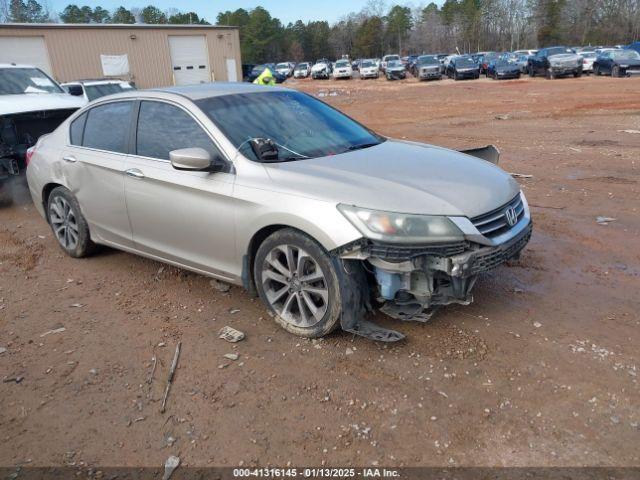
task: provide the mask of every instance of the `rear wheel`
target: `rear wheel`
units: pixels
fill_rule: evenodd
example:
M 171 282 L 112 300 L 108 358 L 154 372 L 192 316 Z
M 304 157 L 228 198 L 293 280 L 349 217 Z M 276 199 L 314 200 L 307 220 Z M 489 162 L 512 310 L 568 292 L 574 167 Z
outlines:
M 551 69 L 547 69 L 546 72 L 546 78 L 549 79 L 553 79 L 556 77 Z
M 91 240 L 88 225 L 81 212 L 80 207 L 75 197 L 70 191 L 63 187 L 58 187 L 53 190 L 49 196 L 47 204 L 47 216 L 55 237 L 63 250 L 69 255 L 76 258 L 80 258 L 88 255 L 94 251 L 95 245 Z
M 614 77 L 620 77 L 620 70 L 619 66 L 616 65 L 612 67 L 611 72 L 611 76 Z
M 0 180 L 0 207 L 10 206 L 13 202 L 12 196 L 11 196 L 9 191 L 9 187 L 7 184 Z
M 535 77 L 535 71 L 533 67 L 533 66 L 530 65 L 528 68 L 528 74 L 531 78 Z
M 599 65 L 595 65 L 594 68 L 594 73 L 596 76 L 600 76 L 601 74 L 600 70 Z
M 286 330 L 297 335 L 310 338 L 322 337 L 336 328 L 339 324 L 341 309 L 339 282 L 332 260 L 322 247 L 305 234 L 293 229 L 283 229 L 272 234 L 259 246 L 254 263 L 254 280 L 261 299 L 275 315 L 276 322 Z

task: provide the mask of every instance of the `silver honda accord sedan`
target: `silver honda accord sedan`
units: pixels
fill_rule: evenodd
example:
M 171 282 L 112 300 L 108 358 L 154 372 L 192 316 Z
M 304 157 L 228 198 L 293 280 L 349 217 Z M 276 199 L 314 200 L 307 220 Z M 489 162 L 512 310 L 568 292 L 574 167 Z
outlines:
M 420 143 L 390 139 L 379 135 L 330 106 L 306 94 L 284 88 L 218 83 L 124 93 L 99 99 L 76 112 L 54 132 L 41 138 L 31 152 L 26 176 L 35 205 L 51 227 L 62 249 L 72 257 L 87 257 L 100 243 L 242 286 L 262 299 L 276 320 L 285 330 L 306 337 L 321 337 L 338 328 L 384 342 L 402 339 L 403 335 L 366 319 L 369 311 L 377 309 L 398 320 L 427 321 L 438 307 L 449 304 L 469 304 L 477 276 L 519 255 L 532 234 L 528 204 L 516 181 L 494 164 L 462 153 Z

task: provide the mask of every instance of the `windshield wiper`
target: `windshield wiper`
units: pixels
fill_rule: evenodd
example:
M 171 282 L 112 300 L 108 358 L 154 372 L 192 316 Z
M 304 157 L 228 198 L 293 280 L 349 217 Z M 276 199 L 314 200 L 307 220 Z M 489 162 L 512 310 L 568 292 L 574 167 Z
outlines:
M 366 143 L 354 145 L 349 146 L 346 151 L 353 151 L 361 149 L 363 149 L 375 146 L 380 144 L 380 142 L 368 142 L 370 143 Z

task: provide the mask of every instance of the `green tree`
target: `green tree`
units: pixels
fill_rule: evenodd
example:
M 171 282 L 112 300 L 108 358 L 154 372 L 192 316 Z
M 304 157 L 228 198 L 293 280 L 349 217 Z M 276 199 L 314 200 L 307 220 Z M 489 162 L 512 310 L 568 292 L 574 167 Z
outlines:
M 135 17 L 130 10 L 126 9 L 124 6 L 120 6 L 114 13 L 111 19 L 111 23 L 118 24 L 133 24 L 136 22 Z
M 80 7 L 74 4 L 68 4 L 65 8 L 59 15 L 60 19 L 63 23 L 83 23 L 82 13 Z
M 152 5 L 149 5 L 142 9 L 141 14 L 141 19 L 143 23 L 148 24 L 167 24 L 167 18 L 165 14 L 159 8 Z
M 381 50 L 383 39 L 384 27 L 382 19 L 377 16 L 373 16 L 365 19 L 356 31 L 356 37 L 354 47 L 354 54 L 356 57 L 367 58 L 374 58 L 382 55 Z
M 537 38 L 539 45 L 543 47 L 563 42 L 563 34 L 561 22 L 562 18 L 562 13 L 565 6 L 565 0 L 537 0 L 535 6 L 535 13 L 538 24 Z
M 195 24 L 208 25 L 209 23 L 204 19 L 199 18 L 198 14 L 194 12 L 189 12 L 185 13 L 177 13 L 169 16 L 168 21 L 169 24 Z
M 9 5 L 8 14 L 8 21 L 16 23 L 43 23 L 49 21 L 49 14 L 42 5 L 35 0 L 27 0 L 27 2 L 20 0 L 11 0 Z
M 391 9 L 387 15 L 387 29 L 391 45 L 396 46 L 399 53 L 402 51 L 402 45 L 413 26 L 413 22 L 410 8 L 405 6 L 395 5 Z
M 93 11 L 92 16 L 92 20 L 96 23 L 109 23 L 111 20 L 111 16 L 108 10 L 105 9 L 100 6 L 96 6 Z

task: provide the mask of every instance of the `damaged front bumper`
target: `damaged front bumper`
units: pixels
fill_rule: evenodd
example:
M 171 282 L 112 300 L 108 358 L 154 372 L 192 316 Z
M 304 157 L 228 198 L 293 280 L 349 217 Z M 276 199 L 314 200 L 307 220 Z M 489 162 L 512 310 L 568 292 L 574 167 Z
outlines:
M 530 214 L 524 196 L 520 195 L 504 206 L 505 210 L 511 207 L 521 199 L 522 205 L 517 222 L 506 231 L 490 238 L 483 235 L 474 227 L 471 220 L 465 219 L 457 224 L 465 234 L 464 240 L 439 244 L 414 245 L 388 244 L 365 239 L 345 247 L 339 253 L 341 260 L 351 265 L 350 271 L 355 271 L 358 259 L 367 277 L 368 295 L 362 294 L 362 298 L 370 298 L 377 302 L 380 311 L 397 320 L 426 322 L 438 307 L 451 304 L 469 304 L 474 300 L 471 292 L 479 275 L 494 269 L 512 259 L 519 257 L 520 253 L 530 240 L 532 229 Z M 361 320 L 354 317 L 343 320 L 342 329 L 383 341 L 385 333 L 389 335 L 388 342 L 403 338 L 402 334 L 381 328 L 369 322 L 363 322 L 368 333 L 374 332 L 377 337 L 359 332 Z M 355 289 L 354 282 L 350 288 Z

